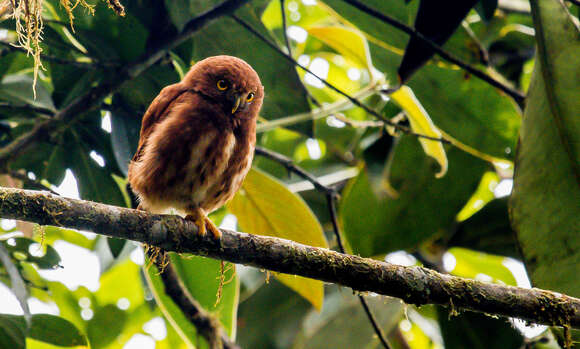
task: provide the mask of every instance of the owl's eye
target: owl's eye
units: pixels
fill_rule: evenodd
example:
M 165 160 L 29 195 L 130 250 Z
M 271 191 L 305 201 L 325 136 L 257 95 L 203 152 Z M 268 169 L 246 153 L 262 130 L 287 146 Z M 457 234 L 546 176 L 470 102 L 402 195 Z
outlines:
M 217 87 L 220 91 L 224 91 L 224 90 L 228 89 L 228 85 L 227 81 L 222 79 L 217 82 Z
M 251 92 L 247 95 L 246 102 L 250 103 L 248 102 L 251 102 L 254 98 L 254 94 L 255 93 Z

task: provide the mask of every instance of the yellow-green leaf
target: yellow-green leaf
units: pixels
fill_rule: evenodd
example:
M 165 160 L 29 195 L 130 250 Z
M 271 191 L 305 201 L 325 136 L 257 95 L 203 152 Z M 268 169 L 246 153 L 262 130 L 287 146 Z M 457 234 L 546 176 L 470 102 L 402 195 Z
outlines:
M 457 221 L 461 222 L 467 219 L 477 212 L 493 199 L 494 199 L 494 190 L 500 180 L 499 176 L 494 172 L 489 171 L 483 175 L 477 189 L 462 209 L 457 215 Z
M 334 49 L 343 56 L 352 60 L 357 63 L 362 67 L 368 69 L 370 74 L 372 74 L 372 62 L 367 41 L 361 33 L 355 29 L 339 26 L 314 26 L 306 28 L 309 34 L 315 37 Z
M 247 176 L 241 189 L 227 207 L 229 211 L 235 214 L 241 227 L 248 233 L 284 238 L 308 245 L 327 248 L 328 244 L 320 224 L 313 213 L 304 201 L 298 196 L 289 191 L 284 185 L 272 177 L 256 169 L 252 169 Z M 280 281 L 295 291 L 311 303 L 316 309 L 321 309 L 324 296 L 323 285 L 321 281 L 290 275 L 274 274 Z
M 418 134 L 436 138 L 441 138 L 442 136 L 440 131 L 434 124 L 426 111 L 416 97 L 412 90 L 407 86 L 403 86 L 389 96 L 405 111 L 410 123 L 412 131 Z M 423 149 L 427 155 L 435 159 L 439 164 L 441 169 L 436 175 L 437 178 L 441 178 L 446 174 L 448 167 L 447 157 L 445 151 L 441 142 L 420 137 L 419 140 Z

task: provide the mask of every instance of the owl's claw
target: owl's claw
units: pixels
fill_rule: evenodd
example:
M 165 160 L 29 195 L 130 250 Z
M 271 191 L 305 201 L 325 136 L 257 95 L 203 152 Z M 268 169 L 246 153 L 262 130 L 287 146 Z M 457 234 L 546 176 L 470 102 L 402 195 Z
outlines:
M 201 236 L 205 236 L 208 230 L 210 231 L 215 239 L 221 239 L 221 232 L 210 219 L 206 216 L 204 212 L 199 209 L 196 209 L 186 216 L 185 219 L 192 221 L 198 228 L 198 234 Z

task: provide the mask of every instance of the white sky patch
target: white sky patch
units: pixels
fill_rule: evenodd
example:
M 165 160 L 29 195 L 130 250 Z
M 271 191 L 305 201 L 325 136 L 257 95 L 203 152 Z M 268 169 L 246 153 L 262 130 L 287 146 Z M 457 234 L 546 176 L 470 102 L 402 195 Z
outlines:
M 89 320 L 93 318 L 94 314 L 93 310 L 91 309 L 86 308 L 81 310 L 81 316 L 83 319 L 88 321 Z
M 513 188 L 513 179 L 502 179 L 497 185 L 493 191 L 496 198 L 500 198 L 505 197 L 510 195 Z
M 320 147 L 319 143 L 316 139 L 308 138 L 306 141 L 306 145 L 309 155 L 310 158 L 314 160 L 320 159 L 322 155 L 322 151 Z
M 385 261 L 392 264 L 404 266 L 411 266 L 416 264 L 416 258 L 404 251 L 397 251 L 390 253 L 385 256 Z
M 301 43 L 305 42 L 308 36 L 308 34 L 306 30 L 298 26 L 293 25 L 288 27 L 286 31 L 289 38 L 299 43 Z
M 143 265 L 145 261 L 144 256 L 144 254 L 142 248 L 139 246 L 133 250 L 130 254 L 130 258 L 132 262 L 138 265 Z
M 59 315 L 59 311 L 58 307 L 54 302 L 46 303 L 36 298 L 29 298 L 28 303 L 29 307 L 32 314 L 44 314 Z
M 410 321 L 406 319 L 402 319 L 399 324 L 399 329 L 400 327 L 401 331 L 406 332 L 410 331 L 412 327 L 412 325 Z
M 78 184 L 76 179 L 73 173 L 70 169 L 66 169 L 64 178 L 60 185 L 56 187 L 52 188 L 54 190 L 62 196 L 75 199 L 80 199 L 78 188 Z
M 111 115 L 109 111 L 106 111 L 101 121 L 101 128 L 108 133 L 111 133 L 112 129 L 111 119 Z
M 37 177 L 36 176 L 33 172 L 29 171 L 27 174 L 28 178 L 33 179 L 31 180 L 36 180 Z
M 167 334 L 167 330 L 165 322 L 162 317 L 155 317 L 143 325 L 143 330 L 148 334 L 152 336 L 155 340 L 160 341 L 166 338 Z
M 72 290 L 76 289 L 80 286 L 84 286 L 93 292 L 98 291 L 99 285 L 100 265 L 96 253 L 89 250 L 58 239 L 53 245 L 61 257 L 61 268 L 53 270 L 39 270 L 40 275 L 50 281 L 59 281 Z
M 485 282 L 492 282 L 493 280 L 494 279 L 490 276 L 486 274 L 482 273 L 479 273 L 475 275 L 475 279 L 478 281 Z
M 457 262 L 455 256 L 449 252 L 445 252 L 442 258 L 443 263 L 443 267 L 446 272 L 451 272 L 455 269 Z
M 347 70 L 347 75 L 349 78 L 350 79 L 354 81 L 358 81 L 361 77 L 361 73 L 359 69 L 355 68 L 351 68 Z
M 288 10 L 293 12 L 298 10 L 299 6 L 299 4 L 295 1 L 289 1 L 287 4 L 287 8 Z
M 0 29 L 0 40 L 5 40 L 8 36 L 8 30 L 6 29 Z
M 227 214 L 223 219 L 219 227 L 219 228 L 224 229 L 232 230 L 235 231 L 237 227 L 237 219 L 235 215 L 231 214 Z
M 346 126 L 346 124 L 342 121 L 331 115 L 326 118 L 326 122 L 328 126 L 338 128 L 342 128 Z
M 310 56 L 306 55 L 300 55 L 297 59 L 297 61 L 300 65 L 305 66 L 307 66 L 310 62 Z
M 130 302 L 127 298 L 123 297 L 119 299 L 116 304 L 117 307 L 122 310 L 127 310 L 130 306 Z
M 301 16 L 302 15 L 298 12 L 293 12 L 291 13 L 290 14 L 290 19 L 295 22 L 298 22 L 300 20 Z
M 151 337 L 146 335 L 140 334 L 134 334 L 126 343 L 123 347 L 123 349 L 154 349 L 155 347 L 155 340 Z
M 310 65 L 309 69 L 320 78 L 325 79 L 327 78 L 329 71 L 329 63 L 325 59 L 317 57 L 313 59 Z M 304 77 L 304 81 L 308 84 L 318 88 L 322 88 L 326 85 L 316 77 L 309 73 L 306 73 Z
M 525 288 L 531 288 L 531 283 L 524 266 L 522 262 L 519 261 L 512 258 L 507 257 L 503 260 L 502 265 L 504 266 L 512 273 L 516 281 L 517 286 Z
M 105 161 L 103 157 L 99 154 L 96 151 L 92 150 L 89 155 L 100 167 L 104 167 L 105 165 Z
M 1 307 L 1 311 L 3 314 L 22 315 L 24 314 L 17 299 L 10 289 L 2 283 L 0 283 L 0 297 L 2 306 Z
M 307 6 L 312 6 L 317 4 L 317 1 L 315 0 L 302 0 L 302 3 Z
M 16 226 L 16 221 L 11 219 L 3 219 L 0 221 L 0 225 L 3 230 L 10 230 L 15 228 Z

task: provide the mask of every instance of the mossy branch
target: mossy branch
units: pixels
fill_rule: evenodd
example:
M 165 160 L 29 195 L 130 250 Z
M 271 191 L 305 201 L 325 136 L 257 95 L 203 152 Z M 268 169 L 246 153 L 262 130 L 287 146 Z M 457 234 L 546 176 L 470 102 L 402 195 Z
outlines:
M 223 230 L 221 240 L 215 240 L 209 235 L 202 237 L 196 234 L 197 229 L 194 224 L 177 216 L 167 215 L 155 215 L 145 212 L 87 201 L 64 198 L 45 192 L 0 187 L 0 217 L 22 220 L 40 224 L 87 230 L 103 235 L 145 243 L 170 251 L 189 253 L 289 274 L 304 276 L 349 287 L 356 291 L 369 292 L 400 298 L 410 304 L 437 304 L 490 314 L 520 318 L 535 323 L 580 328 L 580 299 L 549 291 L 534 288 L 530 289 L 486 283 L 439 273 L 422 267 L 405 267 L 336 252 L 326 249 L 313 247 L 282 239 Z

